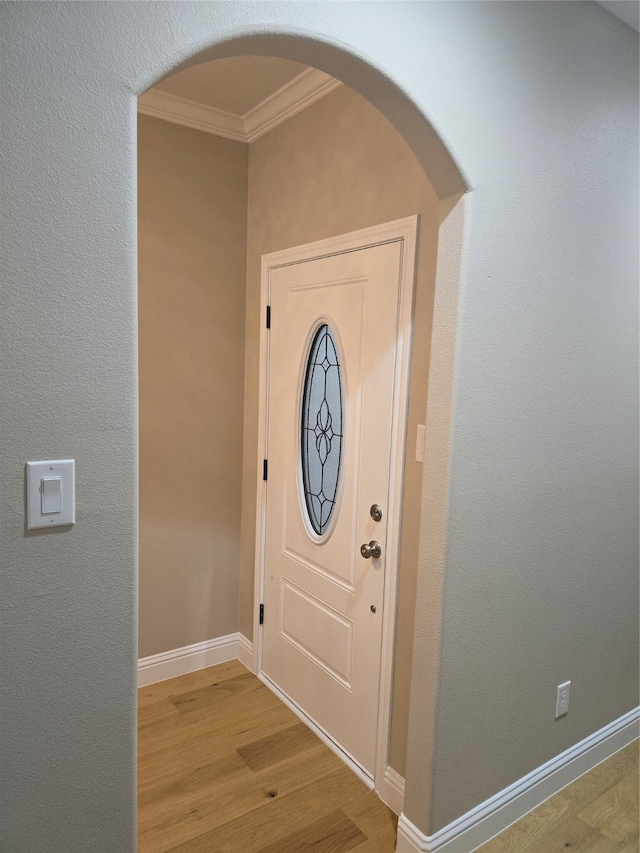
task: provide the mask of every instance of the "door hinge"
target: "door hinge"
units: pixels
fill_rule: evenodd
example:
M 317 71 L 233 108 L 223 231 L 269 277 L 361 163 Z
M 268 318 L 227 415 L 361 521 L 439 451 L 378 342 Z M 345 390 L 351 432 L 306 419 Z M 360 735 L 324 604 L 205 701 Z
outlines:
M 268 460 L 264 458 L 263 463 L 263 479 L 265 482 L 268 478 Z
M 261 603 L 259 606 L 259 623 L 261 626 L 264 622 L 264 604 Z
M 266 309 L 266 328 L 269 329 L 271 328 L 271 306 L 267 304 Z

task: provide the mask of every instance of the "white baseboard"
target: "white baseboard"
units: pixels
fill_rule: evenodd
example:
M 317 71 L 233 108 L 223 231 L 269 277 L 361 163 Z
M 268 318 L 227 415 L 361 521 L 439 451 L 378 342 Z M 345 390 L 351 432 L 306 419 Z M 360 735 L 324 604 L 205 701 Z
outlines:
M 376 784 L 375 789 L 381 800 L 397 815 L 401 815 L 403 811 L 404 803 L 405 779 L 395 770 L 391 767 L 387 766 L 385 772 L 384 777 L 380 784 Z
M 237 657 L 244 666 L 252 672 L 254 672 L 253 647 L 251 642 L 242 634 L 238 632 L 238 640 Z
M 398 823 L 397 853 L 470 853 L 500 833 L 557 792 L 638 738 L 638 722 L 640 718 L 640 708 L 636 708 L 546 763 L 431 836 L 426 836 L 402 813 Z
M 143 658 L 138 660 L 138 686 L 141 687 L 238 658 L 245 664 L 243 657 L 247 654 L 247 646 L 251 654 L 251 645 L 247 639 L 237 633 L 224 636 Z

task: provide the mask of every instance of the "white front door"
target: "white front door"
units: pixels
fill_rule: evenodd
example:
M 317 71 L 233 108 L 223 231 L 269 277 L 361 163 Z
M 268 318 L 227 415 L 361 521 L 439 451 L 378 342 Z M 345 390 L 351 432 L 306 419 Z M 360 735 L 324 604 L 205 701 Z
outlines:
M 268 463 L 265 511 L 262 672 L 334 740 L 372 779 L 376 767 L 385 589 L 391 567 L 387 550 L 390 525 L 390 479 L 398 467 L 398 448 L 403 445 L 404 400 L 399 400 L 398 374 L 408 372 L 400 366 L 398 348 L 405 241 L 400 239 L 318 257 L 320 246 L 315 243 L 309 257 L 269 268 L 270 331 L 268 335 L 268 388 L 266 396 L 266 456 Z M 403 358 L 407 362 L 407 330 L 402 330 Z M 362 545 L 370 547 L 372 556 L 362 556 Z M 396 493 L 393 509 L 397 513 L 399 501 Z

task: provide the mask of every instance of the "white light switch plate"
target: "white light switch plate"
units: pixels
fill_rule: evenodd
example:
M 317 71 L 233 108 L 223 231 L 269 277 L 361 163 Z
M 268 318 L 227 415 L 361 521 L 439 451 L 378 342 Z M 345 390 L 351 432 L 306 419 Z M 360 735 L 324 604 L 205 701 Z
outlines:
M 27 490 L 27 528 L 31 529 L 75 524 L 75 460 L 49 460 L 49 461 L 26 462 Z M 59 511 L 44 512 L 45 505 L 53 507 L 60 506 Z M 50 493 L 51 485 L 55 485 L 55 496 Z M 59 502 L 57 499 L 58 479 L 59 477 Z M 47 491 L 45 495 L 45 480 Z

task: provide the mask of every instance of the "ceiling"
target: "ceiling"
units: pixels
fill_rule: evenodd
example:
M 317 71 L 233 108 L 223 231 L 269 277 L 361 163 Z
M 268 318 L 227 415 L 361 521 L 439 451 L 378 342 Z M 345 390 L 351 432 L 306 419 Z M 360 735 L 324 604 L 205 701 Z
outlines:
M 296 62 L 269 57 L 247 56 L 210 61 L 173 74 L 155 86 L 156 90 L 203 104 L 214 109 L 243 116 L 302 73 L 309 67 Z

